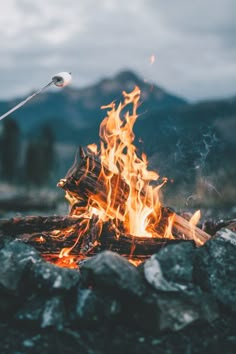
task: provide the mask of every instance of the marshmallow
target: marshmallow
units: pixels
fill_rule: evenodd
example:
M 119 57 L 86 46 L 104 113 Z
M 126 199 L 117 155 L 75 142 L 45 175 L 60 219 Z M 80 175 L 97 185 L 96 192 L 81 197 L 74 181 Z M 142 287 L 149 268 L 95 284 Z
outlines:
M 52 80 L 54 84 L 58 87 L 64 87 L 70 84 L 70 83 L 72 79 L 71 73 L 65 72 L 61 72 L 57 74 L 52 77 Z

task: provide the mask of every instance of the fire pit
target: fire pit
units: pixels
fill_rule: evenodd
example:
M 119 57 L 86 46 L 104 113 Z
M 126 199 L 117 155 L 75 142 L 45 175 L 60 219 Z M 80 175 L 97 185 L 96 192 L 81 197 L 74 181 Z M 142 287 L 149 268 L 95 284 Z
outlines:
M 2 320 L 0 327 L 1 339 L 0 343 L 1 353 L 76 353 L 144 353 L 201 353 L 234 352 L 236 341 L 234 329 L 236 305 L 235 258 L 236 243 L 235 222 L 207 225 L 210 234 L 196 226 L 200 216 L 199 211 L 189 220 L 162 205 L 160 191 L 168 178 L 160 178 L 156 172 L 148 170 L 148 162 L 145 154 L 139 155 L 134 145 L 133 126 L 136 120 L 141 90 L 137 86 L 131 94 L 123 93 L 124 101 L 116 107 L 114 103 L 106 107 L 108 112 L 100 127 L 100 145 L 91 144 L 80 151 L 80 162 L 73 166 L 65 178 L 59 181 L 58 186 L 64 189 L 71 207 L 69 216 L 29 217 L 0 221 L 0 312 Z
M 36 247 L 44 256 L 48 260 L 61 266 L 76 267 L 80 260 L 104 250 L 112 250 L 125 256 L 132 262 L 137 264 L 154 253 L 160 248 L 167 244 L 175 243 L 182 239 L 193 240 L 198 246 L 205 243 L 210 237 L 207 233 L 196 227 L 200 217 L 199 211 L 188 221 L 168 208 L 162 207 L 160 193 L 162 186 L 167 183 L 167 177 L 162 178 L 154 171 L 148 170 L 148 162 L 145 154 L 139 155 L 134 144 L 133 126 L 138 116 L 137 111 L 140 99 L 141 90 L 137 87 L 130 93 L 123 92 L 124 100 L 117 107 L 114 103 L 103 108 L 108 109 L 107 115 L 100 125 L 100 142 L 99 146 L 92 144 L 80 150 L 80 162 L 75 164 L 70 170 L 65 178 L 59 181 L 58 186 L 66 190 L 66 197 L 71 204 L 70 216 L 74 217 L 67 227 L 66 223 L 63 228 L 54 224 L 49 231 L 43 229 L 39 222 L 39 233 L 35 234 L 33 229 L 29 230 L 33 236 L 27 240 Z

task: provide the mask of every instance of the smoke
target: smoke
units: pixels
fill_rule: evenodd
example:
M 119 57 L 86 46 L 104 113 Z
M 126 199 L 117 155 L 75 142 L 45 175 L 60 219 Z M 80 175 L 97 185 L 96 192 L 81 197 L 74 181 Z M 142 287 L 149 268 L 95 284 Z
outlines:
M 200 207 L 204 204 L 210 203 L 214 204 L 215 201 L 222 198 L 221 185 L 221 177 L 218 172 L 220 168 L 219 160 L 219 156 L 222 156 L 223 143 L 212 126 L 188 127 L 180 127 L 172 125 L 168 127 L 168 137 L 169 143 L 167 148 L 166 145 L 160 146 L 160 152 L 152 156 L 151 163 L 155 160 L 155 165 L 159 173 L 166 176 L 174 183 L 168 183 L 165 189 L 165 194 L 164 198 L 171 205 L 177 205 L 177 208 L 194 207 Z
M 217 146 L 220 142 L 219 138 L 216 136 L 215 132 L 211 132 L 210 127 L 208 132 L 203 134 L 202 136 L 202 140 L 200 140 L 196 147 L 198 154 L 199 152 L 199 157 L 195 160 L 195 164 L 194 168 L 197 170 L 203 170 L 206 164 L 208 158 L 211 152 L 216 149 Z

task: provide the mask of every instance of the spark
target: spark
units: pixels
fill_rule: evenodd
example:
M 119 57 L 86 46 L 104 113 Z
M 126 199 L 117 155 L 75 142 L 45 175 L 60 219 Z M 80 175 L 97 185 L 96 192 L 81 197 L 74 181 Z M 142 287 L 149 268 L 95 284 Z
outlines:
M 150 58 L 150 64 L 153 65 L 155 61 L 155 55 L 151 55 Z

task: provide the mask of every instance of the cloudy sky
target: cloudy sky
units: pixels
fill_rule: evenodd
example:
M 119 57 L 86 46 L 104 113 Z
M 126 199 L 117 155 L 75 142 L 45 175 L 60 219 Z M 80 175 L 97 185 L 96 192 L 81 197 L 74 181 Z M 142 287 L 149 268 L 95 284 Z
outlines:
M 33 89 L 47 83 L 53 74 L 59 71 L 73 71 L 73 85 L 79 87 L 91 84 L 103 77 L 114 75 L 120 70 L 129 68 L 134 70 L 147 80 L 158 84 L 173 92 L 192 100 L 215 97 L 227 97 L 236 94 L 236 0 L 198 0 L 194 2 L 187 0 L 74 0 L 8 0 L 1 3 L 0 24 L 0 70 L 1 76 L 0 99 L 24 95 Z M 155 63 L 150 65 L 149 57 L 155 55 Z

